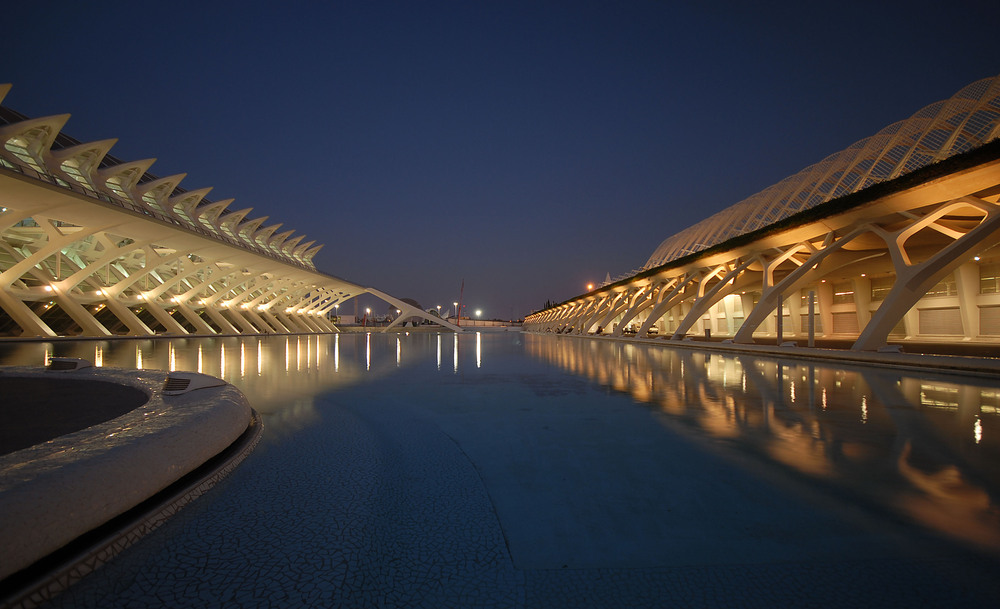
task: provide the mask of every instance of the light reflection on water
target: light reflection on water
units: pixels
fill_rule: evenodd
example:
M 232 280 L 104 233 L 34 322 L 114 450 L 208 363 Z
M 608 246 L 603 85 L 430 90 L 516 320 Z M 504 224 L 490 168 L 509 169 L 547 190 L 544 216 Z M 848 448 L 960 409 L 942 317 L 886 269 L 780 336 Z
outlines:
M 221 378 L 239 387 L 250 400 L 253 407 L 263 415 L 267 436 L 283 436 L 307 424 L 316 417 L 314 397 L 338 388 L 361 382 L 363 373 L 373 377 L 391 373 L 384 358 L 372 357 L 370 336 L 325 335 L 321 336 L 132 339 L 108 341 L 65 341 L 12 343 L 0 344 L 0 365 L 44 365 L 50 357 L 72 357 L 86 359 L 98 366 L 125 368 L 199 372 Z M 403 361 L 401 345 L 393 369 Z M 365 361 L 359 360 L 363 348 Z
M 855 499 L 897 513 L 938 530 L 998 550 L 1000 544 L 1000 379 L 912 372 L 873 367 L 832 367 L 821 364 L 575 338 L 525 335 L 526 354 L 624 393 L 669 415 L 667 422 L 695 431 L 715 444 L 754 454 L 787 470 L 845 491 Z
M 51 356 L 78 357 L 111 367 L 197 371 L 219 377 L 239 387 L 265 419 L 265 442 L 276 443 L 319 418 L 315 397 L 353 385 L 387 379 L 405 369 L 434 383 L 458 374 L 464 384 L 507 375 L 514 380 L 525 367 L 542 374 L 546 364 L 619 392 L 656 411 L 665 424 L 739 455 L 751 456 L 773 469 L 838 491 L 859 502 L 996 550 L 1000 549 L 1000 380 L 995 379 L 818 364 L 572 337 L 479 333 L 463 335 L 435 334 L 386 335 L 354 334 L 313 336 L 0 343 L 0 364 L 41 365 Z

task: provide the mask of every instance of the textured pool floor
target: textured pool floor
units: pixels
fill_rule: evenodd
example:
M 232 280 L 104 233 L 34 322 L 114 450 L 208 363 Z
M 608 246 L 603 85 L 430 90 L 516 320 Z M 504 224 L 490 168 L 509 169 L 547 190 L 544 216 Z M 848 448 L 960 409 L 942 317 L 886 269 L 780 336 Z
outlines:
M 995 561 L 855 506 L 840 494 L 813 485 L 805 489 L 736 452 L 685 432 L 668 414 L 587 380 L 501 350 L 451 368 L 447 353 L 435 361 L 432 342 L 428 359 L 375 378 L 317 393 L 288 387 L 285 408 L 272 408 L 261 445 L 233 475 L 132 548 L 55 600 L 52 607 L 738 607 L 811 606 L 830 607 L 994 607 L 1000 597 Z
M 280 448 L 264 445 L 234 476 L 142 543 L 60 598 L 54 606 L 289 607 L 490 607 L 831 606 L 942 606 L 964 598 L 966 606 L 988 606 L 989 594 L 964 592 L 961 559 L 906 556 L 893 538 L 854 528 L 823 511 L 802 511 L 800 499 L 776 495 L 763 504 L 717 505 L 702 517 L 691 512 L 664 530 L 664 512 L 633 514 L 633 521 L 607 527 L 628 526 L 622 546 L 615 549 L 607 531 L 570 530 L 602 517 L 567 519 L 553 532 L 558 516 L 582 507 L 587 514 L 621 506 L 621 498 L 599 499 L 604 489 L 569 488 L 580 480 L 549 481 L 549 488 L 531 488 L 532 483 L 545 484 L 544 476 L 530 476 L 527 495 L 518 499 L 509 487 L 518 481 L 498 479 L 499 486 L 489 487 L 460 445 L 423 413 L 399 402 L 372 402 L 356 408 L 333 403 L 324 413 L 324 425 Z M 716 492 L 701 500 L 761 500 L 755 481 L 730 472 L 720 480 L 725 497 Z M 508 531 L 520 546 L 515 553 L 528 568 L 516 568 L 490 493 L 504 495 Z M 690 531 L 680 543 L 663 535 L 673 529 Z M 605 567 L 596 551 L 605 543 L 612 544 Z M 646 527 L 650 535 L 640 540 L 629 534 Z M 536 522 L 530 519 L 532 504 L 543 509 Z M 496 444 L 504 442 L 503 430 L 492 429 Z M 641 564 L 670 556 L 671 564 Z M 727 523 L 713 521 L 731 509 Z M 472 452 L 495 450 L 495 445 L 483 445 Z M 538 534 L 538 548 L 531 548 L 531 534 Z M 579 505 L 587 496 L 598 504 Z

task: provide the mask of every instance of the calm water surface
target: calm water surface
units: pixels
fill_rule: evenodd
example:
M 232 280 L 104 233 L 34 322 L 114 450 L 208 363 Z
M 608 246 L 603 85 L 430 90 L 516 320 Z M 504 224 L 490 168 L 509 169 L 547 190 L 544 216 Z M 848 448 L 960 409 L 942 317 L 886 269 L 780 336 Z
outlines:
M 578 498 L 581 504 L 617 493 L 616 478 L 657 476 L 636 462 L 646 448 L 628 443 L 645 426 L 661 427 L 710 453 L 720 455 L 771 480 L 811 488 L 890 522 L 904 522 L 961 546 L 995 555 L 1000 552 L 1000 379 L 821 364 L 571 337 L 529 335 L 512 332 L 475 334 L 374 334 L 285 337 L 0 343 L 0 364 L 42 364 L 50 356 L 82 357 L 103 366 L 198 371 L 223 378 L 242 389 L 265 422 L 263 444 L 237 472 L 250 476 L 257 464 L 307 459 L 308 438 L 323 443 L 344 430 L 345 418 L 332 427 L 333 410 L 349 404 L 361 413 L 368 395 L 386 417 L 417 411 L 428 413 L 474 463 L 489 488 L 516 566 L 549 567 L 547 560 L 564 562 L 558 548 L 572 548 L 573 535 L 551 538 L 551 556 L 546 554 L 544 531 L 524 530 L 533 548 L 519 547 L 517 505 L 504 498 L 539 502 L 531 507 L 544 521 L 544 477 L 531 478 L 533 468 L 549 467 L 545 477 L 603 476 L 603 488 Z M 597 447 L 601 438 L 621 444 L 623 471 L 592 459 L 608 452 L 561 454 L 545 439 L 558 423 Z M 617 540 L 601 551 L 601 560 L 630 567 L 628 553 Z M 581 567 L 595 566 L 582 549 L 574 554 Z M 239 483 L 234 481 L 220 492 L 237 494 Z M 411 411 L 391 410 L 397 402 L 412 405 Z M 530 419 L 547 403 L 547 418 Z M 292 498 L 298 490 L 290 485 L 279 490 Z M 412 432 L 419 434 L 423 423 L 414 416 Z M 243 498 L 239 502 L 269 503 L 265 498 Z M 522 485 L 510 493 L 506 483 Z

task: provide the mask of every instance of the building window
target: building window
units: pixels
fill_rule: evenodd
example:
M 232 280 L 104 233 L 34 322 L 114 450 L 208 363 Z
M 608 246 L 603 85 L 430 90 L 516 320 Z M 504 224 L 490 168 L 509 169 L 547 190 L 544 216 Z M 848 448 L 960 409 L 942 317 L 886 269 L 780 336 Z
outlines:
M 833 304 L 853 304 L 854 300 L 854 290 L 851 282 L 845 282 L 841 283 L 835 283 L 833 286 Z
M 953 296 L 957 295 L 957 286 L 953 272 L 949 274 L 927 291 L 926 296 L 931 297 L 936 297 Z
M 891 275 L 884 277 L 871 278 L 871 301 L 883 301 L 887 295 L 891 290 L 895 281 L 895 275 Z
M 980 294 L 993 294 L 1000 293 L 1000 264 L 996 263 L 990 264 L 983 264 L 979 266 L 980 276 Z

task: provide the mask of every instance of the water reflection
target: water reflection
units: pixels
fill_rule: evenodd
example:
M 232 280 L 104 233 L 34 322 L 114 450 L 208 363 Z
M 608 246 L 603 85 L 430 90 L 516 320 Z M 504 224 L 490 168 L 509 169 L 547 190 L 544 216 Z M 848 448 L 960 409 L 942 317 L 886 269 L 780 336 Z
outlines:
M 526 399 L 521 382 L 544 373 L 546 363 L 623 393 L 659 413 L 657 419 L 671 428 L 784 471 L 855 501 L 1000 550 L 1000 380 L 905 372 L 871 368 L 831 367 L 814 363 L 705 352 L 572 337 L 481 333 L 461 335 L 415 333 L 399 335 L 366 334 L 313 336 L 0 343 L 0 363 L 42 365 L 52 356 L 80 357 L 104 366 L 198 371 L 225 379 L 240 388 L 265 417 L 265 442 L 276 443 L 322 417 L 316 398 L 345 387 L 411 373 L 434 388 L 435 399 L 461 400 L 450 388 L 502 381 L 511 390 L 509 399 L 497 395 L 497 405 Z
M 406 353 L 411 350 L 424 350 L 423 344 L 433 339 L 429 334 L 416 339 L 401 337 L 390 348 L 388 340 L 373 343 L 371 335 L 328 335 L 322 336 L 280 337 L 142 339 L 106 341 L 65 341 L 12 343 L 0 344 L 0 365 L 45 365 L 51 357 L 75 357 L 92 361 L 97 366 L 125 368 L 195 371 L 221 378 L 237 386 L 248 396 L 254 408 L 264 416 L 269 436 L 284 435 L 307 424 L 316 418 L 314 398 L 337 388 L 381 377 L 409 363 Z
M 915 373 L 870 367 L 836 368 L 818 364 L 566 337 L 524 335 L 527 354 L 630 395 L 636 401 L 651 404 L 664 413 L 666 423 L 694 430 L 714 443 L 750 452 L 791 472 L 809 476 L 876 507 L 889 509 L 929 526 L 992 548 L 1000 548 L 1000 380 Z

